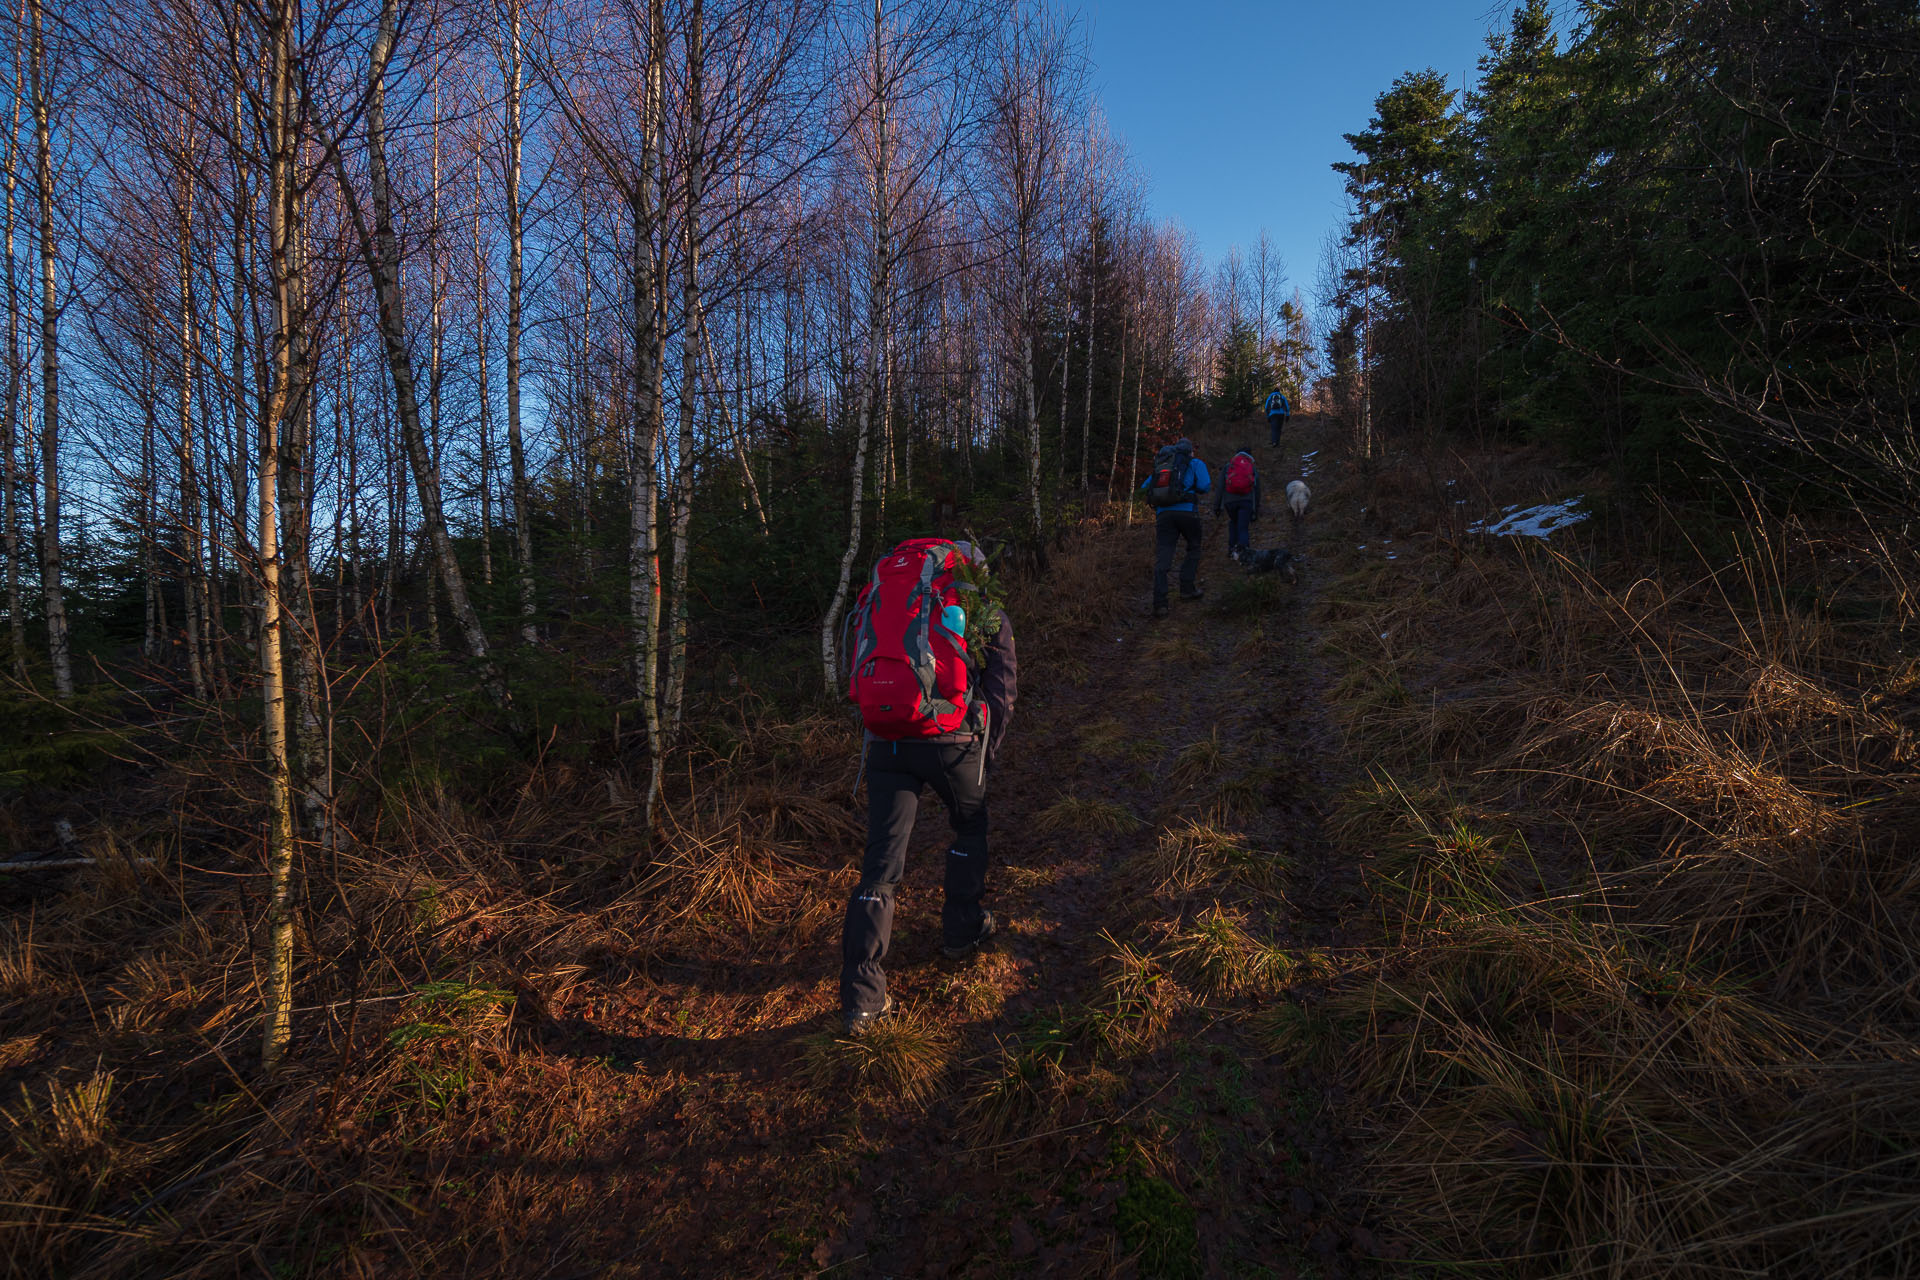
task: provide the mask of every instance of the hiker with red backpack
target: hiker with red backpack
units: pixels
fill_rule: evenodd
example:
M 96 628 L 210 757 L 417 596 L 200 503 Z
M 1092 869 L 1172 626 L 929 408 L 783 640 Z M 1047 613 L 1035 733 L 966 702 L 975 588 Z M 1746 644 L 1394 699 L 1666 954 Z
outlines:
M 1238 563 L 1250 553 L 1250 523 L 1259 519 L 1261 504 L 1261 481 L 1249 446 L 1235 454 L 1228 464 L 1221 489 L 1215 500 L 1215 515 L 1224 513 L 1229 520 L 1228 551 L 1230 559 Z
M 1211 491 L 1211 478 L 1205 463 L 1194 456 L 1192 442 L 1184 437 L 1158 451 L 1154 466 L 1141 487 L 1156 510 L 1156 554 L 1153 584 L 1153 617 L 1160 618 L 1168 614 L 1168 579 L 1176 546 L 1184 537 L 1187 552 L 1180 571 L 1180 594 L 1185 599 L 1200 599 L 1203 594 L 1197 582 L 1203 526 L 1196 510 L 1197 499 Z
M 993 913 L 982 906 L 988 860 L 986 786 L 1008 729 L 1018 689 L 1014 634 L 983 554 L 971 544 L 927 537 L 901 543 L 881 558 L 844 624 L 842 652 L 849 662 L 849 698 L 858 705 L 865 730 L 863 764 L 869 799 L 868 837 L 859 884 L 849 900 L 843 928 L 843 963 L 840 987 L 843 1027 L 848 1035 L 861 1035 L 894 1007 L 882 966 L 889 949 L 895 899 L 922 792 L 929 785 L 947 809 L 954 839 L 946 855 L 942 953 L 950 960 L 967 960 L 997 929 Z

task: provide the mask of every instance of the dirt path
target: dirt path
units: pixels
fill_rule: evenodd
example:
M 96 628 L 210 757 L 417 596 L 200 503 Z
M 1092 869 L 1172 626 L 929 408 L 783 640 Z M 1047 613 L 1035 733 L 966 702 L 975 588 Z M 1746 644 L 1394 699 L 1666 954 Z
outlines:
M 818 900 L 769 937 L 717 938 L 705 954 L 652 959 L 633 974 L 600 974 L 545 1031 L 524 1073 L 525 1098 L 579 1155 L 562 1167 L 502 1168 L 517 1140 L 441 1145 L 435 1204 L 470 1241 L 476 1269 L 517 1254 L 526 1274 L 989 1276 L 1007 1274 L 1348 1275 L 1354 1226 L 1344 1213 L 1337 1097 L 1276 1058 L 1290 988 L 1313 979 L 1315 949 L 1341 944 L 1355 881 L 1329 859 L 1319 828 L 1343 766 L 1322 706 L 1323 678 L 1307 623 L 1317 590 L 1311 551 L 1298 586 L 1248 578 L 1227 563 L 1223 532 L 1209 521 L 1201 603 L 1177 601 L 1171 619 L 1148 621 L 1151 526 L 1111 531 L 1091 547 L 1095 588 L 1120 593 L 1126 609 L 1073 646 L 1027 664 L 1012 744 L 993 795 L 992 903 L 1006 927 L 992 949 L 968 966 L 937 958 L 943 810 L 924 804 L 896 919 L 889 981 L 907 1016 L 878 1048 L 852 1049 L 832 1036 L 839 908 L 852 873 L 822 874 Z M 1310 421 L 1279 451 L 1257 451 L 1275 495 L 1315 443 Z M 1272 512 L 1255 530 L 1256 546 L 1285 541 L 1286 519 Z M 1231 451 L 1218 435 L 1199 444 L 1217 470 Z M 476 1224 L 491 1219 L 516 1224 L 488 1240 Z

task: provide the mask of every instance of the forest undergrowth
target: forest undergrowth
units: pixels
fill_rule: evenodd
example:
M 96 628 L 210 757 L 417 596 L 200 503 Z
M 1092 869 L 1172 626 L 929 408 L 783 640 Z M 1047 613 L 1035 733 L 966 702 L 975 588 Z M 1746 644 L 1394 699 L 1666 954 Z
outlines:
M 1356 1178 L 1372 1211 L 1408 1240 L 1414 1265 L 1528 1276 L 1900 1276 L 1920 1265 L 1920 1006 L 1917 1001 L 1920 664 L 1914 645 L 1916 560 L 1860 519 L 1800 524 L 1738 503 L 1678 510 L 1527 451 L 1469 454 L 1438 448 L 1400 452 L 1367 473 L 1350 468 L 1320 503 L 1336 573 L 1317 613 L 1323 651 L 1340 672 L 1334 702 L 1361 781 L 1344 794 L 1330 828 L 1342 854 L 1363 866 L 1379 936 L 1364 953 L 1347 956 L 1325 999 L 1293 1008 L 1289 1057 L 1326 1063 L 1349 1089 L 1364 1157 Z M 1492 509 L 1569 497 L 1584 480 L 1591 519 L 1541 540 L 1473 533 L 1473 519 Z
M 1913 1265 L 1917 1139 L 1914 916 L 1920 666 L 1910 654 L 1913 568 L 1842 520 L 1819 527 L 1665 506 L 1529 451 L 1407 451 L 1362 468 L 1309 416 L 1279 450 L 1257 449 L 1271 487 L 1300 472 L 1315 486 L 1298 584 L 1231 571 L 1210 528 L 1200 601 L 1148 622 L 1149 526 L 1111 515 L 1076 531 L 1010 597 L 1022 654 L 1022 701 L 992 797 L 996 943 L 969 965 L 938 959 L 940 812 L 922 808 L 888 969 L 901 1014 L 858 1042 L 837 1034 L 837 932 L 862 840 L 854 724 L 837 706 L 781 713 L 748 692 L 704 713 L 669 779 L 662 838 L 649 852 L 629 771 L 553 744 L 530 763 L 472 768 L 426 720 L 384 745 L 413 761 L 357 800 L 350 843 L 307 869 L 294 1054 L 277 1074 L 258 1073 L 259 836 L 237 837 L 248 780 L 191 757 L 116 772 L 74 834 L 92 866 L 7 880 L 0 936 L 0 1259 L 16 1275 L 811 1275 L 1324 1276 L 1478 1268 L 1519 1275 L 1899 1274 Z M 1583 489 L 1592 518 L 1537 542 L 1472 532 L 1486 513 Z M 1218 427 L 1198 438 L 1220 460 L 1241 440 Z M 1288 540 L 1271 514 L 1255 544 Z
M 382 783 L 343 800 L 350 839 L 306 867 L 293 1052 L 272 1076 L 257 1072 L 261 906 L 257 837 L 243 825 L 248 775 L 220 773 L 214 753 L 130 764 L 74 835 L 93 865 L 8 882 L 0 942 L 0 1109 L 5 1112 L 0 1254 L 9 1273 L 70 1276 L 457 1275 L 1347 1275 L 1367 1253 L 1387 1253 L 1344 1195 L 1345 1147 L 1323 1070 L 1279 1064 L 1272 1053 L 1288 995 L 1325 982 L 1358 886 L 1327 858 L 1319 823 L 1338 772 L 1301 626 L 1316 587 L 1230 575 L 1217 531 L 1207 544 L 1210 599 L 1148 624 L 1151 524 L 1113 514 L 1075 531 L 1009 596 L 1022 654 L 1022 697 L 994 794 L 993 898 L 1004 932 L 973 964 L 936 958 L 943 813 L 923 807 L 888 968 L 901 1015 L 859 1042 L 837 1035 L 837 935 L 862 840 L 854 721 L 837 706 L 791 715 L 746 693 L 704 715 L 668 776 L 663 835 L 649 851 L 638 785 L 625 767 L 550 744 L 531 764 L 466 763 L 444 717 L 390 716 Z

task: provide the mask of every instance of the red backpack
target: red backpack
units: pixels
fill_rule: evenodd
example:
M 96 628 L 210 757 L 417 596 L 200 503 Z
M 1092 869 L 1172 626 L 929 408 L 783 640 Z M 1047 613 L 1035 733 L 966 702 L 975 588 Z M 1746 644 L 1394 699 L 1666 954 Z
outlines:
M 954 573 L 965 555 L 949 540 L 925 537 L 900 543 L 877 563 L 847 620 L 843 650 L 850 662 L 849 698 L 859 706 L 864 726 L 876 737 L 888 741 L 934 737 L 963 730 L 978 695 L 969 660 L 963 592 L 972 588 Z
M 1253 458 L 1247 452 L 1240 452 L 1233 457 L 1229 464 L 1225 481 L 1225 493 L 1234 496 L 1245 496 L 1252 493 L 1255 485 L 1255 466 Z

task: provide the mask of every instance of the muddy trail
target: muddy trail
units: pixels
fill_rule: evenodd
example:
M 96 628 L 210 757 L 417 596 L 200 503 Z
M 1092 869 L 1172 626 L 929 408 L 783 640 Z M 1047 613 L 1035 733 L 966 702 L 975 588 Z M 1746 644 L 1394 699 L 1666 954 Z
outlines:
M 856 1045 L 836 1035 L 839 910 L 857 872 L 858 838 L 845 840 L 844 869 L 769 942 L 714 933 L 706 947 L 570 986 L 563 1011 L 519 1010 L 540 1052 L 516 1055 L 524 1119 L 457 1126 L 425 1153 L 435 1233 L 464 1239 L 468 1266 L 537 1275 L 873 1275 L 1347 1275 L 1370 1239 L 1345 1196 L 1339 1095 L 1281 1061 L 1293 1014 L 1357 911 L 1358 879 L 1330 855 L 1320 827 L 1343 770 L 1308 621 L 1318 590 L 1308 519 L 1298 584 L 1248 576 L 1227 561 L 1224 528 L 1208 514 L 1201 601 L 1175 600 L 1171 618 L 1150 621 L 1151 524 L 1100 533 L 1075 587 L 1115 592 L 1124 606 L 1070 649 L 1024 665 L 1018 715 L 992 791 L 991 904 L 1003 924 L 991 947 L 963 966 L 939 958 L 940 877 L 947 818 L 930 793 L 923 801 L 897 913 L 888 980 L 903 1013 Z M 1275 495 L 1316 446 L 1310 419 L 1275 449 L 1256 450 Z M 528 1121 L 559 1138 L 570 1159 L 517 1165 Z M 1253 534 L 1256 547 L 1286 542 L 1288 524 L 1276 501 Z M 1218 434 L 1197 442 L 1217 471 L 1232 450 Z

